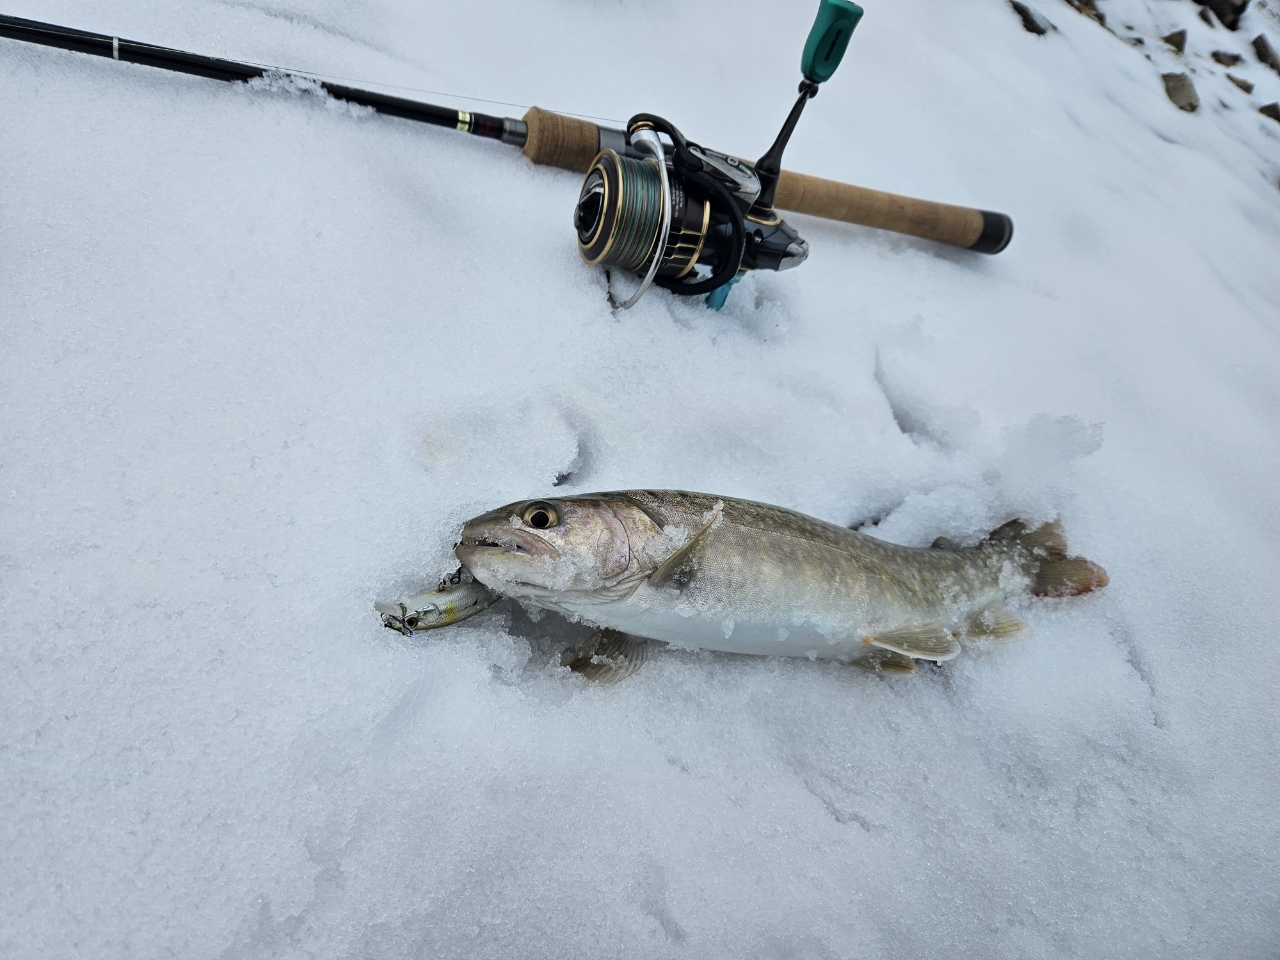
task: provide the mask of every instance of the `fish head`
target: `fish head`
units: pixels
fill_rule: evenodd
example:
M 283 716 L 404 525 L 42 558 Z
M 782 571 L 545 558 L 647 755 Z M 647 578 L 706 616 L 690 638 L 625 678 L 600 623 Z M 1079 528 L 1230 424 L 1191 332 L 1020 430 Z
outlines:
M 657 566 L 650 544 L 663 538 L 662 530 L 650 516 L 633 504 L 603 495 L 597 496 L 530 500 L 513 503 L 476 517 L 464 525 L 455 554 L 476 579 L 496 592 L 540 605 L 556 607 L 565 602 L 598 602 L 637 582 Z

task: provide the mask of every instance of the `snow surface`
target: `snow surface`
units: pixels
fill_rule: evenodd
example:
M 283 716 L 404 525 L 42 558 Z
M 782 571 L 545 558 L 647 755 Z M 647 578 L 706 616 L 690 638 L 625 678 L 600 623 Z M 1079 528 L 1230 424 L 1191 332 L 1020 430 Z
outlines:
M 1280 659 L 1275 654 L 1280 613 L 1280 125 L 1255 111 L 1280 97 L 1280 81 L 1247 47 L 1261 31 L 1280 49 L 1280 2 L 1254 3 L 1237 34 L 1202 24 L 1192 0 L 1099 0 L 1115 35 L 1062 3 L 1033 0 L 1058 30 L 1033 37 L 1003 0 L 898 0 L 869 7 L 840 72 L 809 106 L 786 158 L 788 168 L 1013 215 L 1014 243 L 992 259 L 865 229 L 795 217 L 813 252 L 801 270 L 745 279 L 720 314 L 656 290 L 629 314 L 610 313 L 601 275 L 579 263 L 569 222 L 579 178 L 528 164 L 510 148 L 337 105 L 288 82 L 232 86 L 0 40 L 0 719 L 0 957 L 1275 957 L 1280 943 Z M 767 500 L 909 544 L 973 539 L 1010 517 L 1063 517 L 1073 548 L 1109 569 L 1111 587 L 1085 599 L 1027 604 L 1031 640 L 966 655 L 912 679 L 884 679 L 832 664 L 666 651 L 621 686 L 597 689 L 557 667 L 556 655 L 582 628 L 501 605 L 459 627 L 407 641 L 381 628 L 371 603 L 414 592 L 448 570 L 460 521 L 500 503 L 545 493 L 567 472 L 561 492 L 662 485 Z M 385 84 L 389 91 L 517 117 L 524 109 L 412 93 L 432 89 L 622 120 L 641 109 L 668 116 L 697 141 L 751 156 L 768 146 L 793 97 L 811 4 L 536 1 L 430 5 L 397 0 L 179 0 L 153 5 L 13 0 L 5 12 L 171 46 Z M 1203 106 L 1187 115 L 1167 101 L 1159 74 L 1192 70 Z M 1207 56 L 1215 48 L 1244 54 L 1248 97 Z M 1182 58 L 1157 39 L 1178 26 L 1191 34 Z

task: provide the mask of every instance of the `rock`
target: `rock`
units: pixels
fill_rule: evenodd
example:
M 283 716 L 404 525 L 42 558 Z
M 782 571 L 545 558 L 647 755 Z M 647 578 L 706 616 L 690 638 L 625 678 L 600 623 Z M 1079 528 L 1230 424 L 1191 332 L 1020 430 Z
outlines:
M 1194 112 L 1200 104 L 1199 98 L 1189 75 L 1185 73 L 1169 73 L 1161 75 L 1169 98 L 1178 108 L 1187 112 Z
M 1280 58 L 1270 44 L 1265 34 L 1259 34 L 1252 42 L 1253 48 L 1259 60 L 1280 74 Z
M 1213 18 L 1207 7 L 1202 7 L 1199 12 L 1199 17 L 1212 28 L 1214 25 Z
M 1096 0 L 1067 0 L 1068 3 L 1079 12 L 1093 19 L 1101 25 L 1105 27 L 1106 23 L 1105 15 L 1096 7 Z
M 1270 103 L 1259 108 L 1259 112 L 1280 123 L 1280 102 Z
M 1247 94 L 1251 94 L 1254 89 L 1254 84 L 1247 80 L 1240 78 L 1229 73 L 1225 76 L 1236 86 Z
M 1248 5 L 1249 0 L 1195 0 L 1201 5 L 1213 11 L 1221 23 L 1229 29 L 1234 30 L 1238 28 L 1240 17 Z
M 1184 53 L 1187 39 L 1187 31 L 1184 29 L 1180 29 L 1162 38 L 1163 42 L 1167 44 L 1181 54 Z
M 1242 62 L 1243 58 L 1241 55 L 1219 50 L 1220 51 L 1213 51 L 1210 56 L 1213 60 L 1221 65 L 1228 67 L 1234 66 Z
M 1037 12 L 1018 0 L 1010 0 L 1011 6 L 1020 18 L 1024 27 L 1027 31 L 1037 35 L 1044 35 L 1048 32 L 1056 29 L 1050 21 Z

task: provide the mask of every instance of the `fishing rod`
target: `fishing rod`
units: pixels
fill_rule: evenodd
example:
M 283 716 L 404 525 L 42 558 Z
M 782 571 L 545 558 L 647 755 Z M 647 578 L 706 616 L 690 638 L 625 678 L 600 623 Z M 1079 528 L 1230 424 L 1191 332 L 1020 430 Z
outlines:
M 775 212 L 779 209 L 901 233 L 991 255 L 1008 246 L 1014 225 L 1005 214 L 907 197 L 784 170 L 780 158 L 807 102 L 834 73 L 864 10 L 849 0 L 822 0 L 804 49 L 799 97 L 769 151 L 754 163 L 689 142 L 669 120 L 639 113 L 621 130 L 532 106 L 520 120 L 454 109 L 311 78 L 327 95 L 392 116 L 449 128 L 518 147 L 531 162 L 585 174 L 573 220 L 580 253 L 587 264 L 620 268 L 641 279 L 639 289 L 617 307 L 631 307 L 653 283 L 682 295 L 707 295 L 708 306 L 719 309 L 733 284 L 750 269 L 790 269 L 808 256 L 808 243 Z M 227 82 L 243 82 L 291 71 L 223 59 L 0 14 L 1 37 Z

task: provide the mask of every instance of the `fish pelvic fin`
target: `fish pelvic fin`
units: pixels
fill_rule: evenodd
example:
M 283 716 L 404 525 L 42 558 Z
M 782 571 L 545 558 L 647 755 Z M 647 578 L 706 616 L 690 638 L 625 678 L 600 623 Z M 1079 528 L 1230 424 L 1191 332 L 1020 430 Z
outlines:
M 570 653 L 565 665 L 575 672 L 594 682 L 604 685 L 616 683 L 628 677 L 641 667 L 647 658 L 649 642 L 643 638 L 609 629 L 602 629 L 594 632 L 577 648 Z
M 1032 530 L 1020 520 L 1013 520 L 989 534 L 988 541 L 1013 541 L 1029 553 L 1033 562 L 1031 592 L 1038 596 L 1063 597 L 1085 594 L 1109 585 L 1109 577 L 1102 567 L 1084 558 L 1068 555 L 1065 538 L 1058 520 Z
M 711 533 L 717 525 L 722 515 L 722 505 L 718 505 L 702 528 L 686 543 L 670 555 L 648 578 L 649 585 L 654 589 L 682 591 L 696 576 L 703 556 L 708 546 Z
M 882 649 L 876 649 L 871 655 L 855 660 L 853 664 L 872 673 L 892 675 L 914 675 L 917 671 L 915 661 L 910 657 L 894 651 Z
M 1030 628 L 1010 611 L 1000 602 L 995 602 L 973 616 L 969 621 L 966 628 L 966 635 L 976 639 L 987 639 L 1002 642 L 1012 642 L 1026 638 L 1030 633 Z
M 864 644 L 901 654 L 907 657 L 942 662 L 954 658 L 961 649 L 951 633 L 936 620 L 920 623 L 912 623 L 863 637 Z

